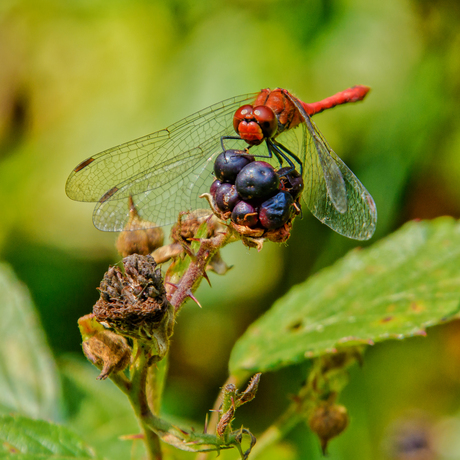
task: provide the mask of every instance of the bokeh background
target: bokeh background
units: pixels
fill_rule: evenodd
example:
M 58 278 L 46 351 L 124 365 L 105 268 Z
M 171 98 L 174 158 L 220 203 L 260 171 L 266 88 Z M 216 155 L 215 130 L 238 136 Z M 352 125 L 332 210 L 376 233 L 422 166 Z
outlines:
M 267 87 L 283 87 L 310 103 L 358 83 L 373 87 L 365 101 L 318 114 L 314 119 L 324 136 L 372 194 L 378 207 L 378 227 L 370 245 L 412 218 L 428 219 L 441 215 L 460 216 L 460 3 L 456 0 L 224 0 L 110 0 L 0 0 L 0 259 L 9 263 L 30 290 L 54 354 L 64 370 L 63 383 L 67 422 L 94 445 L 110 444 L 124 421 L 110 415 L 102 422 L 89 409 L 84 417 L 84 396 L 67 374 L 85 369 L 76 319 L 89 312 L 98 296 L 96 289 L 108 265 L 121 260 L 114 247 L 116 235 L 98 232 L 91 223 L 92 205 L 69 201 L 64 192 L 65 181 L 74 166 L 92 154 L 162 128 L 195 111 L 226 98 Z M 349 408 L 352 422 L 347 432 L 330 445 L 330 459 L 459 459 L 460 451 L 460 325 L 454 323 L 429 330 L 428 337 L 381 344 L 368 350 L 363 368 L 351 369 L 350 383 L 340 400 Z M 292 286 L 336 260 L 359 243 L 338 236 L 305 212 L 287 245 L 267 244 L 261 253 L 234 244 L 223 251 L 224 260 L 235 267 L 224 277 L 211 275 L 212 288 L 202 285 L 197 294 L 204 309 L 188 303 L 179 317 L 173 341 L 164 410 L 171 417 L 182 417 L 201 424 L 227 374 L 227 362 L 232 345 L 251 322 Z M 288 397 L 306 377 L 304 365 L 264 376 L 257 400 L 241 410 L 240 420 L 258 434 L 288 403 Z M 298 427 L 287 439 L 279 458 L 321 458 L 318 444 L 305 427 Z M 93 391 L 109 387 L 107 381 Z

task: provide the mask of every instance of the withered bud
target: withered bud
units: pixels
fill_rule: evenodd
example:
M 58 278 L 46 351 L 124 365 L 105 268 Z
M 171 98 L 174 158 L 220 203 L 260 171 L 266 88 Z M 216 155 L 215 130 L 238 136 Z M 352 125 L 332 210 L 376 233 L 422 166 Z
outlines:
M 258 388 L 259 383 L 260 381 L 261 373 L 256 373 L 251 379 L 247 387 L 244 392 L 240 395 L 237 402 L 237 406 L 240 406 L 250 401 L 255 398 Z
M 119 334 L 140 340 L 155 348 L 155 354 L 162 358 L 166 353 L 169 346 L 169 338 L 172 334 L 174 321 L 174 309 L 168 301 L 161 273 L 151 255 L 143 256 L 135 254 L 123 259 L 125 274 L 116 266 L 110 268 L 104 276 L 99 289 L 101 293 L 100 298 L 94 306 L 93 311 L 97 321 L 113 329 Z
M 117 251 L 124 257 L 134 254 L 147 255 L 163 245 L 164 241 L 164 233 L 161 227 L 157 227 L 154 223 L 144 220 L 140 218 L 131 196 L 128 201 L 130 218 L 123 232 L 121 232 L 117 240 L 116 245 Z
M 234 406 L 230 406 L 230 408 L 224 413 L 220 419 L 216 429 L 216 432 L 219 437 L 223 437 L 225 433 L 231 430 L 231 423 L 234 417 L 235 412 L 235 408 Z
M 87 358 L 97 367 L 103 371 L 97 378 L 99 380 L 105 380 L 111 373 L 123 371 L 130 362 L 131 351 L 125 338 L 108 330 L 104 330 L 97 333 L 83 342 L 82 345 L 83 351 Z
M 221 413 L 225 413 L 230 407 L 234 406 L 236 395 L 237 397 L 238 391 L 235 385 L 231 383 L 229 383 L 222 388 L 222 400 Z
M 327 447 L 329 440 L 343 432 L 348 424 L 349 420 L 346 408 L 342 405 L 332 404 L 327 402 L 323 402 L 313 410 L 308 422 L 311 430 L 316 433 L 320 441 L 323 454 L 326 455 Z

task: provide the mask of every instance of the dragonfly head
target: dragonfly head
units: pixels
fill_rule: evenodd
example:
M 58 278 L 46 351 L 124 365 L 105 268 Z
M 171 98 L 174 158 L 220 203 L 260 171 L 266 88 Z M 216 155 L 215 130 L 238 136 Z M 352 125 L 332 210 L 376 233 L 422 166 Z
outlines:
M 278 126 L 278 122 L 275 114 L 270 107 L 263 105 L 254 107 L 251 105 L 245 105 L 236 110 L 233 120 L 233 125 L 235 130 L 241 138 L 251 145 L 257 145 L 263 142 L 264 139 L 273 137 L 276 134 Z

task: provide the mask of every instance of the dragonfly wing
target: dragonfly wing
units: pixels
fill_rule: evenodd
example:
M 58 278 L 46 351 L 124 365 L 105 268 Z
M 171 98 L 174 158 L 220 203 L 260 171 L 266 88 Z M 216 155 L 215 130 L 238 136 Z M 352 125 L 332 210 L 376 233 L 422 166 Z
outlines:
M 313 143 L 315 147 L 319 162 L 323 173 L 328 195 L 335 209 L 340 213 L 346 213 L 348 205 L 347 200 L 347 193 L 344 178 L 338 165 L 331 157 L 322 137 L 318 137 L 317 134 L 320 134 L 318 130 L 313 131 L 313 124 L 310 119 L 306 124 L 310 135 L 314 132 L 312 136 Z
M 344 162 L 333 152 L 314 123 L 306 113 L 298 100 L 291 96 L 291 100 L 295 104 L 305 121 L 295 131 L 301 132 L 300 158 L 304 165 L 303 177 L 305 187 L 303 197 L 309 209 L 315 217 L 338 233 L 350 238 L 360 240 L 367 240 L 372 236 L 375 230 L 377 218 L 377 212 L 373 198 Z
M 143 218 L 152 220 L 158 225 L 164 225 L 175 220 L 179 211 L 194 207 L 198 199 L 187 194 L 186 190 L 203 189 L 203 184 L 210 181 L 202 176 L 212 158 L 221 151 L 220 137 L 233 134 L 233 115 L 237 108 L 254 100 L 258 93 L 253 93 L 235 97 L 222 101 L 181 120 L 165 129 L 104 151 L 86 160 L 76 167 L 67 180 L 66 189 L 67 195 L 74 200 L 99 202 L 94 212 L 94 223 L 99 229 L 116 231 L 124 229 L 120 222 L 126 222 L 127 198 L 132 196 Z M 146 206 L 154 206 L 154 209 L 145 209 Z M 175 218 L 165 217 L 174 214 Z
M 193 114 L 171 125 L 167 128 L 106 150 L 87 159 L 78 165 L 70 175 L 66 184 L 66 193 L 72 199 L 79 201 L 98 201 L 107 191 L 153 167 L 158 163 L 163 163 L 173 160 L 178 155 L 196 146 L 200 146 L 210 138 L 232 126 L 233 115 L 238 107 L 255 99 L 257 93 L 253 93 L 235 97 L 222 101 Z
M 376 229 L 377 213 L 373 198 L 349 168 L 330 148 L 324 140 L 316 127 L 317 139 L 313 138 L 308 128 L 305 124 L 305 135 L 306 170 L 304 175 L 305 189 L 303 197 L 309 209 L 315 217 L 338 233 L 352 239 L 365 240 L 370 239 Z M 339 210 L 337 204 L 337 195 L 334 201 L 329 192 L 331 188 L 326 181 L 327 176 L 324 172 L 323 164 L 326 164 L 327 172 L 338 168 L 345 190 L 345 210 Z M 322 145 L 318 148 L 318 141 Z M 319 149 L 322 155 L 317 154 Z
M 152 226 L 163 226 L 177 221 L 178 213 L 182 211 L 192 210 L 201 207 L 207 207 L 207 203 L 199 198 L 202 193 L 209 192 L 209 188 L 214 178 L 212 174 L 213 168 L 213 161 L 220 148 L 220 136 L 205 150 L 201 147 L 184 152 L 172 162 L 165 166 L 156 166 L 145 172 L 140 173 L 137 178 L 132 178 L 114 189 L 112 194 L 109 190 L 107 200 L 103 197 L 97 204 L 93 213 L 93 221 L 96 228 L 105 231 L 120 231 L 124 229 L 130 218 L 129 212 L 128 199 L 131 196 L 142 219 L 152 222 Z

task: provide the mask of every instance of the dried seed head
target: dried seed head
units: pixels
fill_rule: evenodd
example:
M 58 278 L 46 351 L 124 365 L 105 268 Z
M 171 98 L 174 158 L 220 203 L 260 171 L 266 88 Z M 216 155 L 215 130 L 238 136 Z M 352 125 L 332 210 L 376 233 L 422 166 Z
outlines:
M 153 257 L 134 254 L 123 259 L 125 274 L 122 273 L 118 267 L 111 267 L 104 276 L 99 289 L 101 293 L 100 298 L 94 306 L 93 311 L 97 321 L 113 329 L 119 334 L 140 340 L 157 349 L 154 353 L 163 358 L 169 346 L 169 338 L 172 334 L 174 319 L 174 310 L 168 301 L 160 270 L 156 268 L 156 264 Z
M 129 206 L 130 218 L 125 228 L 125 231 L 121 232 L 117 240 L 116 245 L 118 252 L 124 257 L 134 254 L 147 255 L 151 253 L 156 249 L 164 245 L 164 233 L 161 227 L 155 227 L 155 224 L 144 220 L 139 217 L 137 210 L 131 197 L 129 197 Z
M 82 345 L 83 351 L 87 358 L 97 367 L 103 371 L 96 379 L 100 380 L 106 379 L 111 373 L 123 371 L 130 362 L 131 351 L 125 338 L 108 330 L 103 330 L 95 334 L 91 337 L 84 341 Z
M 332 404 L 328 402 L 323 402 L 313 410 L 309 420 L 309 427 L 319 437 L 323 454 L 326 454 L 326 451 L 329 440 L 343 432 L 347 426 L 349 420 L 346 408 L 341 405 Z

